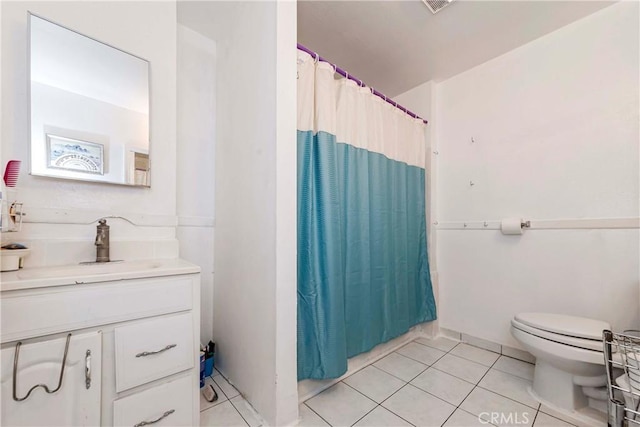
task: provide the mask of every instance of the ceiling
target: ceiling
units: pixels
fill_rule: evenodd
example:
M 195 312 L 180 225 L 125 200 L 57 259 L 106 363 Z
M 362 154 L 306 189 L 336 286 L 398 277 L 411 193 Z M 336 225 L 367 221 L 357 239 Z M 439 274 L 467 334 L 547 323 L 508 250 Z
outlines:
M 429 80 L 441 81 L 507 52 L 614 3 L 610 1 L 550 1 L 540 0 L 518 1 L 500 1 L 456 0 L 433 16 L 422 0 L 368 1 L 350 1 L 300 0 L 298 4 L 298 42 L 324 57 L 388 96 L 393 97 Z

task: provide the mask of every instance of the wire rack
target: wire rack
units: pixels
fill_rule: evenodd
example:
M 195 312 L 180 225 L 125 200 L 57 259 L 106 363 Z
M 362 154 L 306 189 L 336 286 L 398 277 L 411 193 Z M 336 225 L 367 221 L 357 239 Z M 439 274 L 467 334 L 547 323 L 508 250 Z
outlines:
M 607 377 L 608 395 L 608 426 L 613 427 L 629 427 L 640 426 L 640 330 L 628 330 L 621 333 L 614 333 L 606 329 L 603 333 L 604 351 Z

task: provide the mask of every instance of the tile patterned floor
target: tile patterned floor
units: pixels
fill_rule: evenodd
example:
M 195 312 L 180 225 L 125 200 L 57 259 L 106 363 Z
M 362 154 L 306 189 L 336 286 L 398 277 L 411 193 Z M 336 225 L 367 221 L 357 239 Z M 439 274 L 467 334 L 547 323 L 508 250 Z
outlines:
M 443 337 L 432 340 L 422 338 L 408 344 L 394 352 L 348 377 L 300 405 L 300 427 L 340 426 L 367 426 L 371 427 L 422 426 L 470 427 L 491 425 L 504 426 L 510 425 L 542 427 L 572 425 L 542 411 L 539 404 L 528 394 L 527 387 L 532 385 L 534 365 Z
M 427 426 L 465 427 L 495 425 L 500 426 L 514 425 L 540 427 L 573 425 L 547 414 L 527 392 L 533 378 L 533 365 L 476 347 L 441 337 L 433 340 L 421 338 L 414 341 L 348 377 L 300 405 L 300 427 L 351 426 L 380 427 Z M 213 385 L 219 396 L 218 402 L 210 403 L 201 398 L 201 426 L 248 427 L 260 427 L 260 418 L 232 385 L 215 370 L 214 376 L 206 379 L 206 383 Z

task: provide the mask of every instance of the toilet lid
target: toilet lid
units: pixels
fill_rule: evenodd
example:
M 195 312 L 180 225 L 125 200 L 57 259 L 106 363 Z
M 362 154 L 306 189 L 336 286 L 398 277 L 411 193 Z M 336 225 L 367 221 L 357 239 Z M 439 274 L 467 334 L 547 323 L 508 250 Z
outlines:
M 607 323 L 602 321 L 585 318 L 557 314 L 543 313 L 522 313 L 515 316 L 515 320 L 530 327 L 558 334 L 592 340 L 602 341 L 602 331 L 612 327 Z

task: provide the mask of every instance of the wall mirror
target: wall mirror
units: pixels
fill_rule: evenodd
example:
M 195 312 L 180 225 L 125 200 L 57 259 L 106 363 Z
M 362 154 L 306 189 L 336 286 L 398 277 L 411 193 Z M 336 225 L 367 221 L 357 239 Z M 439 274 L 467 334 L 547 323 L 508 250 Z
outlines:
M 30 53 L 30 156 L 31 174 L 51 177 L 146 187 L 150 186 L 149 129 L 149 62 L 29 13 Z

